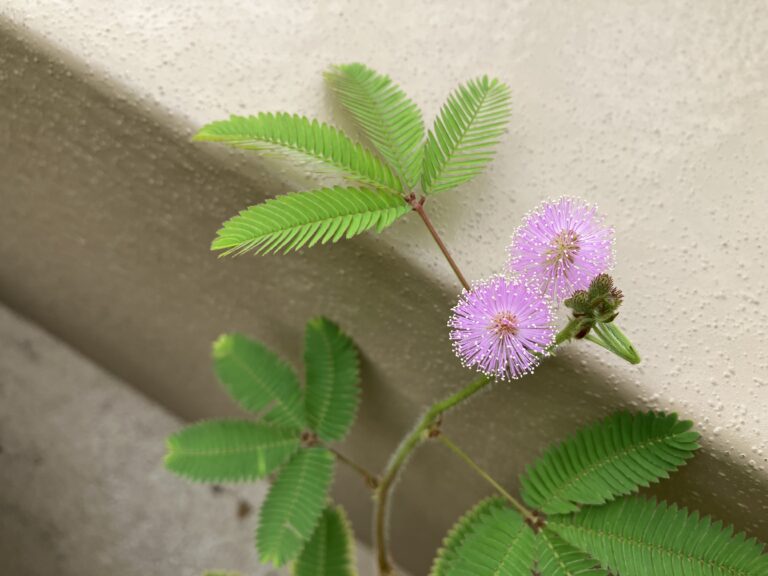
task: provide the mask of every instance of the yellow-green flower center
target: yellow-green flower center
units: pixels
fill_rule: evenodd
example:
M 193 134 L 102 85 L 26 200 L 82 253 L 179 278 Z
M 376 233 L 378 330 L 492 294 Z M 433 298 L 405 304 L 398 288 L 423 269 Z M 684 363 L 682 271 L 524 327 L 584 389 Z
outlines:
M 546 254 L 546 264 L 550 266 L 562 266 L 566 264 L 573 264 L 575 256 L 580 250 L 578 233 L 570 230 L 565 230 L 557 235 L 553 240 Z

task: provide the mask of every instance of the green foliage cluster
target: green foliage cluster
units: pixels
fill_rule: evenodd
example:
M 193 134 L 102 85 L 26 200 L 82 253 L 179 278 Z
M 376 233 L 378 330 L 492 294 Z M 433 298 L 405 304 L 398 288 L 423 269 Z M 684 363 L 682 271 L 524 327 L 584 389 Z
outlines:
M 343 511 L 328 503 L 328 493 L 333 480 L 335 456 L 326 443 L 343 440 L 354 422 L 359 402 L 359 358 L 353 342 L 334 323 L 318 317 L 307 324 L 304 350 L 305 384 L 303 388 L 293 370 L 272 351 L 240 334 L 224 334 L 213 345 L 214 369 L 222 385 L 243 409 L 256 415 L 256 420 L 228 420 L 206 421 L 191 425 L 168 438 L 165 464 L 169 470 L 190 480 L 214 483 L 251 481 L 277 474 L 260 512 L 256 540 L 260 561 L 280 566 L 293 562 L 296 576 L 351 576 L 355 572 L 349 526 Z
M 686 463 L 698 447 L 699 434 L 673 414 L 619 412 L 550 448 L 519 478 L 525 507 L 471 461 L 503 497 L 485 499 L 461 518 L 446 537 L 432 567 L 431 576 L 727 576 L 768 576 L 768 558 L 758 542 L 688 510 L 637 495 L 638 490 L 661 480 Z M 195 138 L 295 160 L 319 175 L 340 177 L 347 183 L 285 194 L 249 208 L 224 223 L 212 245 L 226 254 L 285 252 L 387 228 L 428 196 L 452 189 L 472 179 L 488 165 L 509 115 L 510 90 L 502 82 L 484 77 L 467 82 L 452 93 L 427 134 L 420 110 L 391 79 L 357 63 L 332 67 L 325 76 L 330 87 L 357 124 L 365 144 L 324 123 L 288 113 L 265 113 L 210 123 Z M 223 336 L 213 345 L 214 372 L 233 399 L 256 418 L 249 420 L 207 421 L 189 426 L 167 439 L 167 469 L 192 480 L 215 483 L 249 481 L 275 476 L 261 511 L 255 539 L 261 561 L 279 566 L 291 564 L 296 576 L 350 576 L 355 573 L 351 533 L 344 512 L 327 499 L 339 454 L 327 445 L 344 439 L 354 421 L 359 401 L 358 355 L 354 344 L 337 326 L 321 317 L 307 324 L 304 351 L 304 386 L 290 366 L 261 344 L 236 333 Z M 640 362 L 637 353 L 613 321 L 623 298 L 609 277 L 601 274 L 586 291 L 579 291 L 565 303 L 574 312 L 565 337 L 591 340 L 632 363 Z M 484 387 L 488 379 L 470 385 L 430 409 L 422 426 L 405 439 L 378 487 L 379 508 L 386 510 L 386 492 L 416 445 L 439 433 L 438 416 Z M 386 547 L 379 547 L 380 574 L 391 573 Z M 210 572 L 207 576 L 235 576 L 227 572 Z
M 222 225 L 211 247 L 226 254 L 287 252 L 352 237 L 373 229 L 380 232 L 411 210 L 410 203 L 419 187 L 423 195 L 431 195 L 457 187 L 482 172 L 493 157 L 493 148 L 504 131 L 510 110 L 510 92 L 506 85 L 497 80 L 484 77 L 470 81 L 452 93 L 441 110 L 432 130 L 426 135 L 421 111 L 389 77 L 377 73 L 361 64 L 333 66 L 326 74 L 326 80 L 344 108 L 351 114 L 368 145 L 359 143 L 338 129 L 316 120 L 281 112 L 244 117 L 236 116 L 204 126 L 195 136 L 195 140 L 216 142 L 300 162 L 313 173 L 325 176 L 336 175 L 354 185 L 325 187 L 282 195 L 242 211 Z
M 551 447 L 522 475 L 523 499 L 536 510 L 527 518 L 502 499 L 496 498 L 483 502 L 460 519 L 447 536 L 433 566 L 431 576 L 529 575 L 533 573 L 544 576 L 607 575 L 613 573 L 629 576 L 755 576 L 768 574 L 768 558 L 758 543 L 695 513 L 632 494 L 639 489 L 664 478 L 694 454 L 699 436 L 688 421 L 679 421 L 675 414 L 622 412 L 584 429 L 563 443 Z

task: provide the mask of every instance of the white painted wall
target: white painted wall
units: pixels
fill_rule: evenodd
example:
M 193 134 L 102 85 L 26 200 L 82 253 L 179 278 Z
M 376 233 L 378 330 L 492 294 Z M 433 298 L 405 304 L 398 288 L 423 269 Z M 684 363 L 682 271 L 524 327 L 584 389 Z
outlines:
M 460 191 L 449 192 L 430 203 L 437 224 L 469 277 L 478 280 L 502 268 L 507 241 L 521 216 L 541 200 L 568 192 L 597 202 L 618 231 L 616 279 L 628 297 L 620 321 L 644 357 L 643 365 L 631 368 L 598 352 L 567 351 L 563 360 L 528 384 L 513 383 L 491 400 L 479 401 L 456 425 L 470 447 L 512 481 L 515 470 L 546 441 L 564 435 L 589 416 L 620 406 L 641 405 L 674 409 L 695 420 L 707 439 L 703 463 L 671 491 L 687 502 L 728 517 L 767 540 L 768 426 L 768 286 L 768 9 L 763 1 L 593 2 L 417 2 L 180 1 L 4 0 L 3 17 L 13 34 L 30 39 L 44 52 L 64 56 L 70 70 L 173 129 L 181 142 L 194 127 L 229 114 L 285 109 L 344 123 L 323 86 L 321 72 L 328 64 L 357 60 L 393 76 L 432 120 L 447 93 L 460 81 L 488 72 L 512 86 L 514 111 L 510 129 L 489 172 Z M 329 300 L 329 313 L 352 326 L 385 389 L 370 396 L 409 414 L 393 420 L 400 431 L 428 400 L 458 385 L 463 373 L 453 366 L 444 336 L 435 336 L 456 287 L 448 269 L 413 218 L 369 243 L 361 242 L 350 252 L 361 258 L 395 256 L 405 260 L 416 278 L 428 278 L 444 296 L 428 312 L 410 303 L 421 287 L 403 279 L 397 294 L 382 295 L 395 319 L 376 317 L 368 333 L 365 312 L 348 303 L 360 290 L 377 290 L 356 277 L 357 263 L 326 260 L 345 267 L 350 297 Z M 204 154 L 244 175 L 262 195 L 302 181 L 298 173 L 280 171 L 277 189 L 272 166 L 207 147 Z M 449 499 L 449 490 L 433 488 L 438 474 L 425 464 L 413 472 L 420 479 L 404 486 L 405 506 L 430 489 Z M 501 405 L 481 435 L 473 428 L 492 404 Z M 311 287 L 286 291 L 286 306 L 312 295 Z M 290 330 L 273 337 L 287 348 L 301 325 L 297 318 Z M 409 327 L 409 319 L 426 316 L 433 323 Z M 422 567 L 426 553 L 411 553 L 413 566 Z M 517 443 L 522 446 L 513 456 L 499 450 Z M 427 454 L 426 462 L 440 466 L 442 455 Z M 237 274 L 259 264 L 240 260 Z M 467 477 L 456 485 L 481 490 Z M 3 204 L 20 191 L 5 189 Z M 443 516 L 426 531 L 443 529 Z M 392 447 L 396 433 L 379 446 Z M 241 204 L 258 199 L 245 192 Z M 363 439 L 352 448 L 365 454 Z M 415 369 L 413 383 L 402 376 Z

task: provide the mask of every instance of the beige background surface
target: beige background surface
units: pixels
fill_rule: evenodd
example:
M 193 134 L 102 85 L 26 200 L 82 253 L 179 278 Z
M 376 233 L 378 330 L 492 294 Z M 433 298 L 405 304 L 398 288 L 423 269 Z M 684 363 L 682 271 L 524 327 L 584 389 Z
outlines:
M 445 323 L 458 288 L 419 222 L 410 217 L 384 233 L 287 257 L 217 259 L 206 249 L 220 221 L 253 201 L 307 184 L 298 172 L 188 141 L 192 128 L 230 112 L 293 111 L 341 122 L 322 83 L 321 71 L 332 62 L 359 60 L 395 77 L 431 120 L 455 83 L 482 73 L 497 75 L 513 87 L 513 120 L 491 171 L 459 191 L 446 193 L 430 204 L 435 219 L 468 276 L 478 279 L 501 269 L 506 242 L 523 213 L 543 199 L 569 192 L 597 202 L 618 231 L 616 280 L 628 296 L 621 323 L 645 358 L 639 367 L 626 366 L 599 352 L 576 345 L 542 367 L 532 378 L 493 389 L 447 422 L 453 436 L 511 488 L 520 469 L 549 442 L 618 407 L 663 407 L 695 419 L 706 438 L 703 454 L 660 492 L 729 520 L 768 541 L 768 420 L 767 254 L 768 248 L 768 10 L 763 2 L 391 2 L 374 3 L 222 2 L 3 1 L 0 43 L 0 298 L 186 419 L 233 412 L 209 371 L 209 343 L 219 332 L 240 329 L 264 340 L 298 364 L 302 325 L 309 316 L 322 312 L 340 322 L 360 343 L 365 359 L 365 395 L 360 419 L 346 450 L 371 467 L 381 467 L 396 442 L 427 403 L 472 378 L 451 355 Z M 436 446 L 429 446 L 412 463 L 398 488 L 393 525 L 396 555 L 420 575 L 447 525 L 487 489 Z M 368 525 L 368 497 L 354 477 L 340 475 L 337 492 L 360 528 Z

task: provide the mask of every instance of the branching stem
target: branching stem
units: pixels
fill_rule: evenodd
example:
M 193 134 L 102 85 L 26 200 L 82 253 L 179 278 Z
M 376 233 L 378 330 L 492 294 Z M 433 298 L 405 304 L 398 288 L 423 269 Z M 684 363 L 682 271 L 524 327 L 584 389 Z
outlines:
M 425 440 L 429 438 L 434 426 L 439 423 L 442 415 L 447 411 L 456 406 L 486 387 L 492 381 L 488 376 L 482 376 L 454 394 L 432 406 L 423 416 L 415 428 L 405 438 L 401 443 L 390 461 L 381 479 L 377 493 L 377 499 L 375 513 L 375 537 L 379 570 L 380 576 L 392 576 L 394 570 L 389 557 L 387 529 L 389 510 L 389 499 L 392 487 L 401 469 L 415 449 Z
M 333 453 L 338 460 L 359 474 L 363 479 L 368 487 L 375 490 L 379 485 L 379 480 L 377 476 L 369 471 L 365 468 L 344 455 L 334 448 L 328 447 L 326 448 Z
M 418 198 L 412 193 L 406 199 L 413 209 L 420 217 L 429 231 L 462 286 L 469 292 L 470 286 L 460 269 L 445 245 L 424 208 L 424 204 L 426 199 L 422 196 Z
M 481 467 L 465 452 L 445 435 L 441 433 L 439 440 L 479 475 L 489 483 L 502 496 L 509 501 L 511 505 L 519 511 L 522 516 L 532 524 L 538 521 L 537 516 L 514 497 L 487 472 Z

